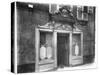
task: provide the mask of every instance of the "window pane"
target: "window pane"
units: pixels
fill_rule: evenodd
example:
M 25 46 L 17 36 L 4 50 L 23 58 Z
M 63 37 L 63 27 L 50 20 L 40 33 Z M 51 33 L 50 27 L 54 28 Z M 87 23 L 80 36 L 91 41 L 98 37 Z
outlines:
M 81 34 L 73 34 L 72 39 L 72 55 L 75 56 L 80 56 L 81 54 Z
M 82 20 L 82 7 L 80 6 L 81 7 L 77 7 L 77 11 L 78 9 L 77 13 L 78 12 L 77 17 L 79 20 Z
M 52 43 L 53 33 L 51 32 L 40 32 L 40 48 L 39 57 L 41 61 L 44 60 L 52 59 L 53 57 L 53 47 Z

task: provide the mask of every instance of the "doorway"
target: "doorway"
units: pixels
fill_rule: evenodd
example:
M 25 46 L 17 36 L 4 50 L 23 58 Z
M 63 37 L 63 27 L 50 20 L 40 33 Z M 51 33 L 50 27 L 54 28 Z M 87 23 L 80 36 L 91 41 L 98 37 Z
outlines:
M 37 72 L 42 71 L 46 71 L 57 68 L 62 68 L 66 67 L 71 66 L 79 65 L 83 63 L 83 33 L 81 32 L 73 32 L 73 33 L 71 32 L 59 30 L 59 31 L 57 30 L 53 32 L 52 30 L 48 29 L 40 29 L 36 28 L 35 38 L 36 38 L 35 42 L 36 54 L 35 71 Z
M 69 41 L 70 43 L 69 38 L 69 33 L 57 33 L 57 66 L 61 68 L 66 67 L 64 66 L 69 66 L 69 49 L 70 51 L 69 45 Z

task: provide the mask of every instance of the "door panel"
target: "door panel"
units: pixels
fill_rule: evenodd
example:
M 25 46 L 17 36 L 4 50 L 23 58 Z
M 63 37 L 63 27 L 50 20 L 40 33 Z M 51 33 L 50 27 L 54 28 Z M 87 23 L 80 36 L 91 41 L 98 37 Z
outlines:
M 58 33 L 57 36 L 57 56 L 58 62 L 57 60 L 58 64 L 58 67 L 62 67 L 70 65 L 69 64 L 69 34 L 63 33 Z

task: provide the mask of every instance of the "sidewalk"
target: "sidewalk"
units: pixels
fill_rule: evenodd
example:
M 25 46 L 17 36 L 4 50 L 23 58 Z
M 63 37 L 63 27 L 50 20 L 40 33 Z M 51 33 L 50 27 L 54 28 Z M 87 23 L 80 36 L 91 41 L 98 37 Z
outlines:
M 87 64 L 78 66 L 70 67 L 58 68 L 57 71 L 61 71 L 68 70 L 81 70 L 90 69 L 97 68 L 97 67 L 95 63 L 91 64 Z

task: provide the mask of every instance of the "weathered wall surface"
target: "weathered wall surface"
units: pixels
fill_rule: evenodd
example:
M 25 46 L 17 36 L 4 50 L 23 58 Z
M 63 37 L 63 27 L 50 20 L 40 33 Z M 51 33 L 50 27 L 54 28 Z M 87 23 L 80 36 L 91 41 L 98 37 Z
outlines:
M 18 58 L 19 62 L 18 63 L 19 65 L 24 64 L 34 63 L 35 61 L 35 26 L 39 24 L 39 25 L 43 25 L 48 22 L 49 18 L 48 11 L 46 10 L 41 11 L 41 9 L 37 9 L 36 10 L 34 6 L 34 9 L 30 8 L 29 8 L 27 3 L 17 3 L 17 16 L 18 20 L 17 18 L 18 26 L 18 33 L 19 31 L 18 44 L 19 44 L 18 47 L 19 45 Z M 42 6 L 45 8 L 43 9 L 48 9 L 44 7 L 46 6 Z M 40 7 L 38 6 L 40 8 L 42 5 Z
M 95 6 L 94 9 L 94 13 L 93 14 L 89 14 L 88 21 L 86 28 L 83 30 L 84 34 L 84 38 L 83 42 L 84 46 L 83 44 L 84 52 L 84 58 L 85 56 L 84 60 L 86 63 L 90 63 L 94 61 L 95 55 Z
M 94 6 L 93 13 L 89 14 L 88 12 L 88 20 L 86 24 L 86 22 L 82 22 L 80 24 L 80 22 L 79 20 L 80 25 L 82 23 L 82 25 L 78 27 L 82 30 L 83 34 L 83 51 L 84 63 L 89 63 L 93 62 L 93 61 L 95 54 L 95 8 Z M 77 15 L 77 6 L 74 6 L 73 9 L 73 13 L 76 18 Z

